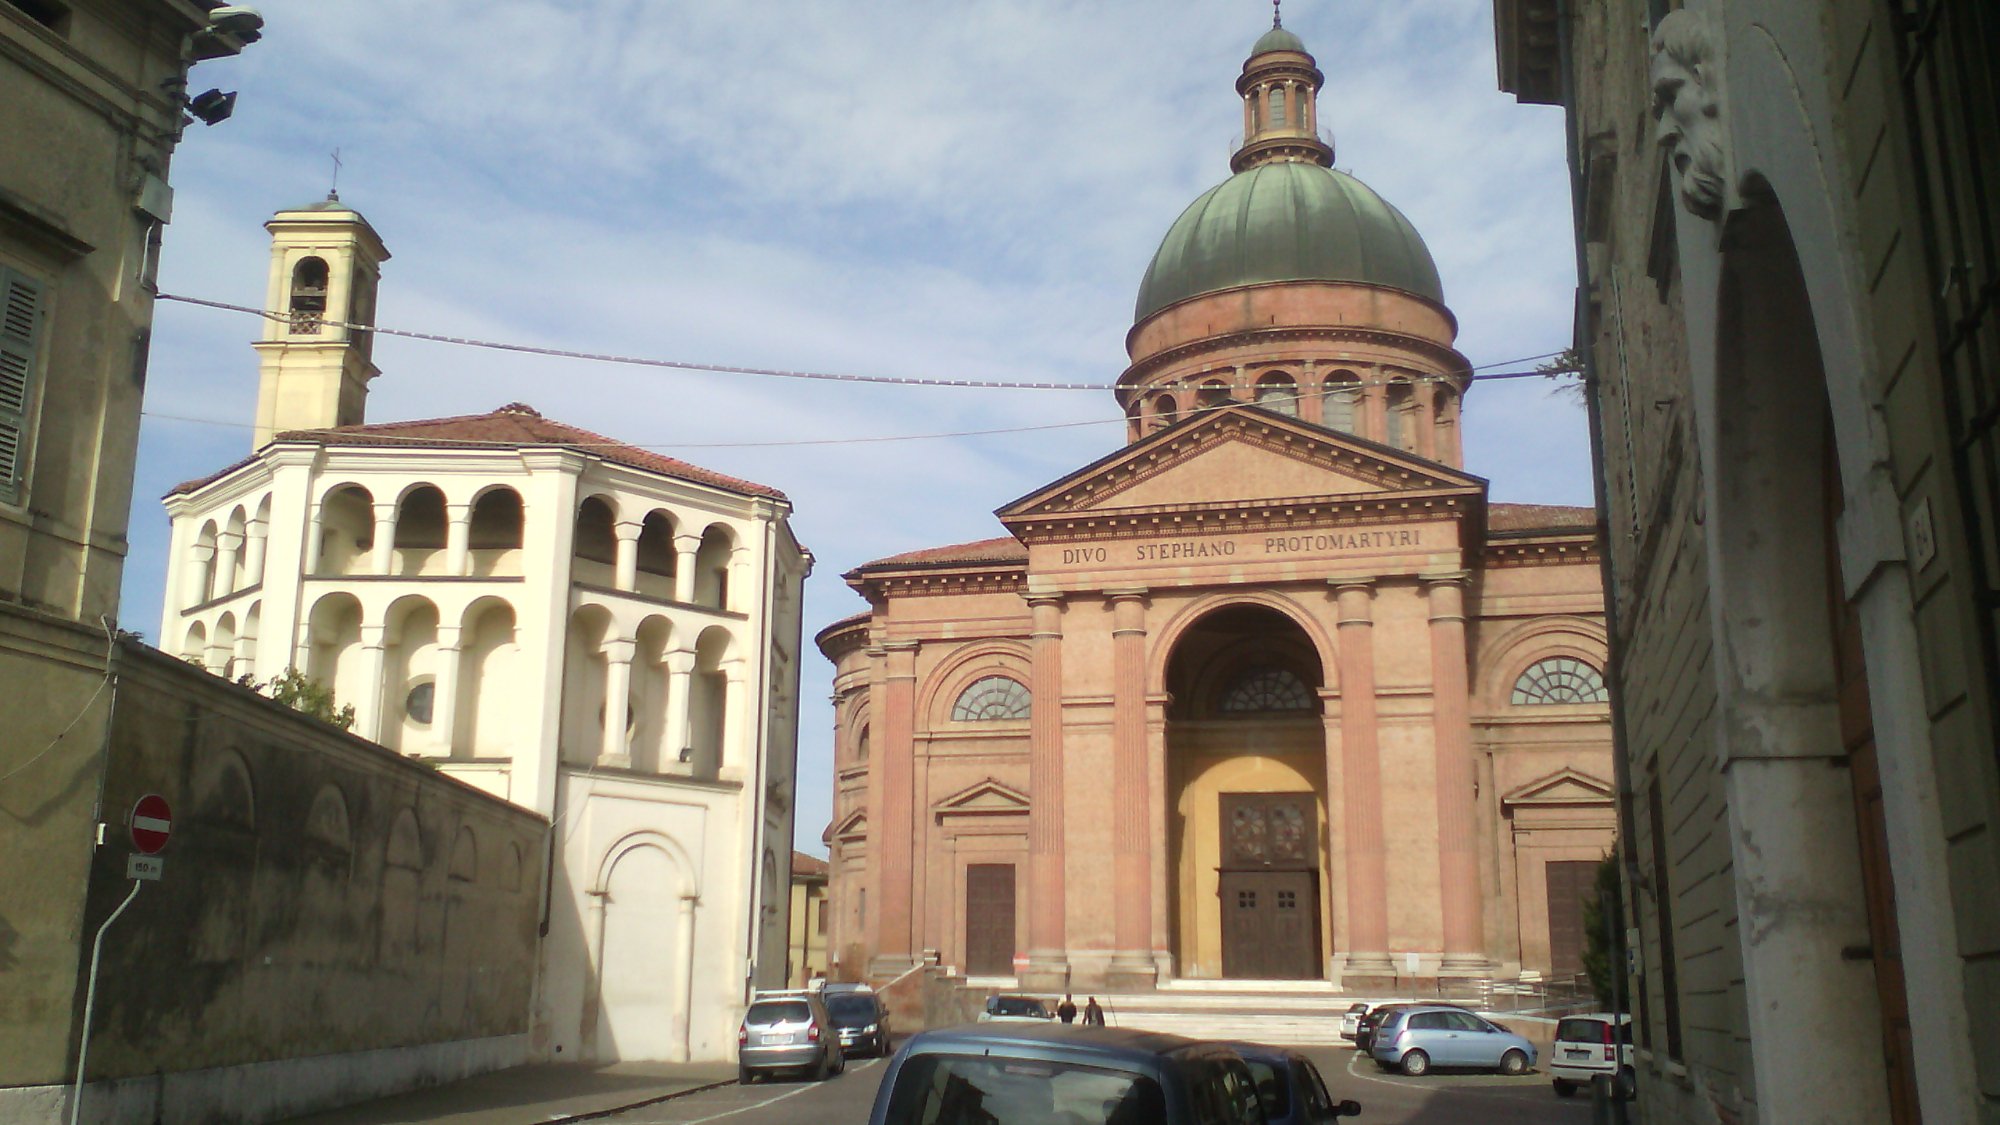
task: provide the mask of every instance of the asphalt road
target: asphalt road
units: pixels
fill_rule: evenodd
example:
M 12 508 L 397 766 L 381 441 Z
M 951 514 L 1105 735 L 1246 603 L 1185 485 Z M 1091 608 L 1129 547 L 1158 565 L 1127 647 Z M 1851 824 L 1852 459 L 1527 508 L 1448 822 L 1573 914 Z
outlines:
M 1588 1098 L 1557 1099 L 1546 1075 L 1538 1071 L 1514 1079 L 1490 1074 L 1454 1073 L 1412 1078 L 1380 1072 L 1372 1062 L 1345 1048 L 1312 1048 L 1304 1052 L 1315 1061 L 1335 1099 L 1353 1099 L 1364 1107 L 1358 1125 L 1586 1125 L 1590 1118 Z M 796 1125 L 801 1122 L 864 1125 L 885 1068 L 883 1059 L 851 1061 L 843 1075 L 818 1083 L 805 1080 L 765 1080 L 750 1086 L 733 1085 L 710 1089 L 601 1119 L 619 1125 L 703 1125 L 715 1121 L 734 1125 Z

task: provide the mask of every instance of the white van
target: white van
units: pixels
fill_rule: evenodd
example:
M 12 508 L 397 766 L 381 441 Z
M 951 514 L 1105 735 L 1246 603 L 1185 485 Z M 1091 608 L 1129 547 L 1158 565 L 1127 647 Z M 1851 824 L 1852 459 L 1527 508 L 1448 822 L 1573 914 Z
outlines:
M 1555 1093 L 1562 1097 L 1572 1097 L 1579 1086 L 1586 1086 L 1598 1075 L 1619 1076 L 1629 1083 L 1632 1067 L 1630 1014 L 1591 1013 L 1563 1018 L 1559 1021 L 1552 1046 L 1546 1060 Z

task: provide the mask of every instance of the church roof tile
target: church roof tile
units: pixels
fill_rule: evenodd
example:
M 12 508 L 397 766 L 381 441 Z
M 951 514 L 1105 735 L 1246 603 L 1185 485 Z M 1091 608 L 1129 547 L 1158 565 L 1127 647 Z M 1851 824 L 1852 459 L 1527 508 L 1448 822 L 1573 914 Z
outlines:
M 727 491 L 784 500 L 784 494 L 775 488 L 722 474 L 547 418 L 523 403 L 510 403 L 490 413 L 284 432 L 273 440 L 310 442 L 325 445 L 415 445 L 432 444 L 474 447 L 555 446 L 574 448 L 612 462 Z M 177 485 L 168 496 L 193 491 L 238 470 L 247 460 L 213 475 Z
M 1580 529 L 1594 527 L 1597 514 L 1593 508 L 1561 505 L 1506 503 L 1491 503 L 1488 509 L 1488 530 L 1494 532 L 1511 532 Z
M 928 566 L 970 563 L 1021 563 L 1028 559 L 1028 549 L 1012 535 L 993 538 L 916 550 L 872 561 L 855 569 L 867 570 L 905 566 Z

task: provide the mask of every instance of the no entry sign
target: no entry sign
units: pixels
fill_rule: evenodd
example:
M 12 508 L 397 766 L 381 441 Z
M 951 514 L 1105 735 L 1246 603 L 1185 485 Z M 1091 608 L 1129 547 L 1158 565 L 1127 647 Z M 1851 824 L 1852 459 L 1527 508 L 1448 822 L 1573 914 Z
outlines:
M 134 805 L 128 821 L 131 839 L 136 849 L 146 855 L 158 854 L 167 845 L 171 830 L 171 813 L 168 801 L 156 794 L 147 794 L 139 799 Z

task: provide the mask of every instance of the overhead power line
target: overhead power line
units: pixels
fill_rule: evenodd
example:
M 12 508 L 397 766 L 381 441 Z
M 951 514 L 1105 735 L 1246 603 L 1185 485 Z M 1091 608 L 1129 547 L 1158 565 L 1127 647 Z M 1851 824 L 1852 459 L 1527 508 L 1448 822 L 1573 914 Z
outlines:
M 318 323 L 329 327 L 474 348 L 613 364 L 752 376 L 847 383 L 969 389 L 1064 391 L 1103 391 L 1112 388 L 1098 382 L 998 381 L 841 373 L 763 368 L 594 352 L 479 339 L 386 327 L 324 318 Z M 158 293 L 156 299 L 245 314 L 288 325 L 293 319 L 289 313 L 171 293 Z M 1560 350 L 1467 368 L 1447 375 L 1474 378 L 1512 378 L 1547 374 L 1533 371 L 1481 376 L 1476 373 L 1486 368 L 1512 365 L 1560 355 Z M 1414 376 L 1411 381 L 1433 381 L 1446 376 Z M 1348 386 L 1380 385 L 1354 382 Z

